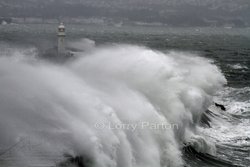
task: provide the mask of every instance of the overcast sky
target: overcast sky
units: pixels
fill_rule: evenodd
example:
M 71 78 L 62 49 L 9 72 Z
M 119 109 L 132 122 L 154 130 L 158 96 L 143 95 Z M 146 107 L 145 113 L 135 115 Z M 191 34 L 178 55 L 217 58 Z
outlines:
M 250 20 L 250 0 L 0 0 L 0 16 L 5 17 L 42 17 L 47 18 L 70 17 L 103 18 L 109 18 L 117 20 L 125 20 L 147 22 L 160 22 L 166 24 L 201 25 L 222 24 L 235 24 L 241 26 L 249 26 Z

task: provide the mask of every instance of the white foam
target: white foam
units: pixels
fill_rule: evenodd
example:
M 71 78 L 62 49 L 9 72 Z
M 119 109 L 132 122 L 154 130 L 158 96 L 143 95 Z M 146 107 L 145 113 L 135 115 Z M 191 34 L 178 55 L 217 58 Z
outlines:
M 209 146 L 195 130 L 201 114 L 213 102 L 211 97 L 226 81 L 219 69 L 204 58 L 189 54 L 174 52 L 167 54 L 141 47 L 124 45 L 115 46 L 96 49 L 92 52 L 72 63 L 61 66 L 37 62 L 17 61 L 4 57 L 0 58 L 0 104 L 1 108 L 0 127 L 0 147 L 11 145 L 21 139 L 29 138 L 30 143 L 42 143 L 41 152 L 56 154 L 60 155 L 66 152 L 76 155 L 87 155 L 95 160 L 96 166 L 143 167 L 158 167 L 162 166 L 173 167 L 183 166 L 183 162 L 180 150 L 183 142 L 197 139 L 197 143 L 203 143 L 199 148 L 203 147 L 212 152 Z M 97 128 L 95 123 L 105 123 L 116 124 L 137 124 L 144 121 L 153 124 L 179 125 L 177 129 L 172 128 L 162 129 L 138 128 L 134 131 L 126 129 Z M 25 162 L 31 155 L 21 154 Z
M 248 67 L 244 65 L 239 64 L 236 64 L 232 65 L 228 65 L 233 69 L 238 69 L 236 70 L 241 69 L 248 69 Z
M 206 129 L 201 128 L 200 131 L 213 139 L 217 144 L 237 146 L 241 147 L 250 146 L 249 135 L 250 137 L 250 132 L 249 128 L 250 124 L 249 117 L 247 117 L 249 114 L 250 103 L 248 93 L 249 95 L 249 87 L 241 88 L 234 88 L 228 87 L 221 91 L 216 98 L 216 102 L 218 102 L 226 106 L 226 111 L 223 111 L 216 107 L 210 107 L 210 110 L 217 115 L 217 116 L 212 119 L 212 128 Z

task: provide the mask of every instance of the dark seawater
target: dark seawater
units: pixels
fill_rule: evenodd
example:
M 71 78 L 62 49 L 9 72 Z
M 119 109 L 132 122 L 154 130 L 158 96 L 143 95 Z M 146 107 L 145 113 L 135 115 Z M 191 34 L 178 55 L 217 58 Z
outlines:
M 70 47 L 81 40 L 91 45 L 94 40 L 95 46 L 102 46 L 122 44 L 127 44 L 143 46 L 166 53 L 171 51 L 175 51 L 197 55 L 209 59 L 212 63 L 219 67 L 227 80 L 227 84 L 224 89 L 217 93 L 213 101 L 222 104 L 227 108 L 225 112 L 213 106 L 208 109 L 213 113 L 207 114 L 210 120 L 211 128 L 205 128 L 199 127 L 198 131 L 214 143 L 215 143 L 217 150 L 216 156 L 200 153 L 192 148 L 183 149 L 183 158 L 187 167 L 234 167 L 239 166 L 246 167 L 250 166 L 250 28 L 234 28 L 230 29 L 222 28 L 177 28 L 157 27 L 135 26 L 137 27 L 125 26 L 118 27 L 110 26 L 80 25 L 67 25 L 67 40 Z M 42 52 L 54 46 L 57 40 L 56 33 L 56 25 L 6 25 L 0 27 L 0 52 L 6 54 L 12 50 L 16 50 L 26 48 L 36 48 L 36 50 L 29 50 L 24 53 L 32 56 L 34 52 Z M 8 161 L 12 161 L 11 157 L 1 158 L 1 151 L 0 154 L 0 166 L 6 167 L 10 166 Z M 46 155 L 38 155 L 45 159 L 52 159 Z M 37 164 L 41 166 L 49 166 L 45 164 Z M 58 162 L 57 158 L 53 158 Z

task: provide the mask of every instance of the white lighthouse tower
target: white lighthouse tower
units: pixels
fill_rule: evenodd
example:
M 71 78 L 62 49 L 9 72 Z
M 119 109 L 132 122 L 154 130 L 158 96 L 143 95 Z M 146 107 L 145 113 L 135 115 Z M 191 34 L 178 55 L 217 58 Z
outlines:
M 65 27 L 63 23 L 61 23 L 58 27 L 58 55 L 64 55 L 66 54 L 65 43 L 65 39 L 66 35 L 65 31 Z

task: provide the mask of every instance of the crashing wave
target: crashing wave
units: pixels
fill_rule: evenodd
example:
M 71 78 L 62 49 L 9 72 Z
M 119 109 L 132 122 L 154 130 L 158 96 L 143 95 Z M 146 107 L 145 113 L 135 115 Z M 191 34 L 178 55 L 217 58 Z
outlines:
M 73 61 L 62 65 L 39 61 L 13 61 L 13 55 L 0 57 L 0 104 L 1 108 L 0 127 L 0 148 L 4 150 L 21 140 L 27 140 L 29 144 L 35 146 L 25 152 L 21 149 L 11 149 L 12 156 L 20 158 L 23 164 L 30 165 L 28 159 L 36 153 L 57 157 L 68 158 L 63 162 L 78 164 L 87 162 L 99 167 L 141 167 L 159 167 L 163 166 L 170 167 L 180 167 L 184 165 L 182 154 L 183 143 L 191 143 L 197 151 L 214 155 L 216 151 L 214 145 L 197 131 L 202 115 L 212 103 L 212 97 L 227 81 L 216 66 L 206 59 L 191 54 L 175 52 L 164 53 L 143 47 L 124 45 L 97 48 Z M 138 125 L 133 130 L 121 125 Z M 41 163 L 45 160 L 37 158 Z

